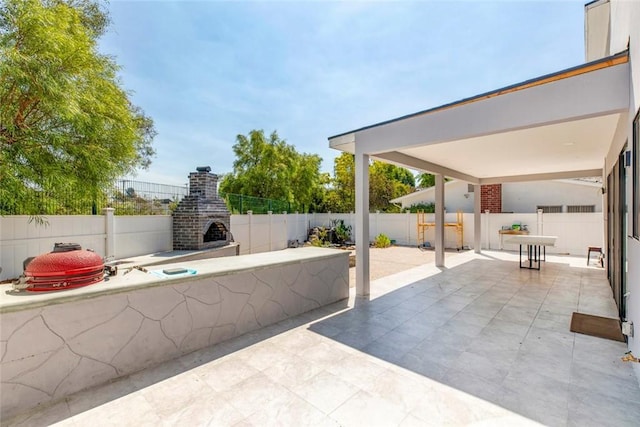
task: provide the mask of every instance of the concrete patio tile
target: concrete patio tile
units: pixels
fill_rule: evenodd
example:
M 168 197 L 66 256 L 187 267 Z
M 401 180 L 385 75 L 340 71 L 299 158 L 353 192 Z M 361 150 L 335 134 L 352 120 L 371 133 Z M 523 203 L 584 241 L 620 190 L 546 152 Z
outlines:
M 280 360 L 284 359 L 292 355 L 292 354 L 282 349 L 270 341 L 264 341 L 238 352 L 235 356 L 241 359 L 250 366 L 261 371 L 267 369 L 272 366 Z
M 273 401 L 265 405 L 260 405 L 259 409 L 245 420 L 255 426 L 316 426 L 339 427 L 337 423 L 327 415 L 311 404 L 297 396 L 293 396 L 285 402 Z
M 532 327 L 542 329 L 550 330 L 558 332 L 566 332 L 570 331 L 571 318 L 571 314 L 556 313 L 545 310 L 543 306 L 536 317 L 533 322 Z
M 351 355 L 343 359 L 338 363 L 327 367 L 326 370 L 358 388 L 365 389 L 371 386 L 375 381 L 377 377 L 383 373 L 385 369 L 377 360 L 367 356 L 368 355 L 360 353 Z
M 518 323 L 526 325 L 530 325 L 535 318 L 538 312 L 538 308 L 530 308 L 519 306 L 509 305 L 505 305 L 495 316 L 496 319 L 505 320 L 503 321 Z
M 473 369 L 466 370 L 453 366 L 444 376 L 441 381 L 448 386 L 490 402 L 496 402 L 500 396 L 502 389 L 498 382 L 496 383 L 474 374 Z
M 557 405 L 566 409 L 569 393 L 569 383 L 540 374 L 543 368 L 535 370 L 527 369 L 517 369 L 513 370 L 507 375 L 502 384 L 506 395 L 517 396 L 519 401 L 523 402 L 530 398 L 542 401 L 547 402 L 551 405 Z
M 635 402 L 640 406 L 640 388 L 636 377 L 630 372 L 624 377 L 619 376 L 591 369 L 588 365 L 573 363 L 570 372 L 570 385 L 589 390 L 592 392 L 608 396 L 612 398 L 620 398 L 628 401 Z
M 510 413 L 503 408 L 445 385 L 440 385 L 432 388 L 422 397 L 410 414 L 422 420 L 427 425 L 467 425 L 484 423 L 488 425 L 493 425 L 493 420 L 515 417 L 520 420 L 518 416 Z M 522 422 L 527 422 L 523 418 Z
M 407 415 L 407 414 L 402 408 L 381 397 L 372 395 L 366 392 L 361 390 L 354 395 L 338 408 L 331 413 L 331 417 L 341 425 L 346 426 L 398 426 Z
M 296 385 L 311 378 L 320 372 L 323 368 L 318 364 L 310 363 L 305 359 L 297 355 L 289 355 L 278 360 L 273 364 L 262 372 L 274 382 L 290 389 Z
M 347 400 L 358 392 L 359 388 L 326 371 L 322 371 L 306 381 L 296 385 L 296 386 L 290 389 L 296 394 L 318 408 L 326 414 L 330 414 Z
M 539 393 L 524 392 L 520 393 L 509 389 L 503 391 L 497 403 L 502 407 L 529 419 L 543 424 L 547 426 L 566 426 L 568 421 L 569 413 L 566 400 L 555 401 L 553 400 L 541 399 Z
M 470 352 L 463 352 L 451 365 L 448 374 L 452 371 L 457 372 L 466 373 L 496 384 L 500 385 L 509 372 L 512 364 L 515 363 L 508 360 L 503 360 L 490 358 Z
M 404 356 L 399 363 L 399 365 L 406 369 L 410 370 L 416 373 L 437 381 L 441 379 L 446 373 L 449 367 L 432 361 L 424 357 L 422 353 L 413 351 Z
M 441 324 L 428 323 L 423 319 L 417 316 L 415 316 L 393 329 L 394 331 L 401 332 L 410 336 L 411 336 L 420 341 L 431 335 L 433 332 L 438 330 Z
M 447 367 L 451 367 L 464 350 L 458 345 L 447 345 L 434 339 L 427 338 L 416 346 L 411 352 L 410 354 L 416 354 L 421 356 L 425 361 L 429 361 Z
M 511 371 L 520 374 L 533 371 L 538 374 L 567 384 L 571 382 L 571 370 L 572 358 L 565 355 L 553 353 L 539 354 L 533 354 L 521 351 L 516 359 L 513 363 Z
M 429 424 L 425 424 L 425 423 L 426 422 L 417 417 L 411 414 L 408 414 L 402 421 L 399 425 L 399 427 L 423 427 Z
M 320 342 L 322 338 L 315 334 L 309 334 L 304 326 L 271 338 L 272 343 L 278 346 L 285 351 L 295 354 L 305 351 L 307 348 Z
M 245 417 L 249 417 L 266 405 L 275 404 L 285 405 L 292 400 L 295 395 L 283 386 L 276 383 L 264 374 L 260 373 L 250 377 L 219 394 Z
M 239 358 L 235 357 L 216 364 L 202 365 L 193 372 L 199 376 L 215 391 L 222 392 L 227 390 L 247 379 L 258 375 L 260 371 Z
M 640 406 L 635 402 L 628 401 L 622 393 L 615 397 L 577 386 L 570 386 L 571 391 L 568 404 L 569 418 L 568 426 L 601 426 L 605 425 L 618 426 L 637 426 L 640 419 Z
M 381 397 L 387 400 L 401 408 L 406 412 L 408 412 L 415 408 L 424 394 L 427 393 L 432 385 L 421 378 L 417 379 L 413 376 L 409 376 L 393 367 L 391 367 L 377 377 L 371 387 L 367 391 L 373 395 Z
M 456 258 L 470 261 L 438 273 L 421 266 L 414 271 L 373 282 L 371 300 L 350 297 L 350 307 L 323 308 L 153 367 L 106 385 L 69 396 L 66 401 L 25 414 L 7 425 L 47 425 L 57 422 L 70 426 L 99 425 L 173 425 L 326 425 L 330 426 L 391 425 L 535 425 L 536 421 L 550 426 L 635 425 L 640 417 L 640 386 L 630 365 L 620 360 L 626 351 L 626 344 L 569 332 L 568 324 L 572 310 L 578 307 L 611 311 L 611 291 L 601 270 L 577 268 L 548 261 L 541 272 L 519 271 L 516 263 L 484 259 L 468 252 Z M 518 261 L 516 255 L 500 252 L 497 256 Z
M 141 393 L 154 410 L 161 418 L 165 418 L 180 412 L 198 399 L 206 399 L 215 395 L 213 390 L 200 376 L 190 372 L 175 376 L 142 389 Z
M 525 353 L 544 356 L 550 354 L 556 355 L 571 359 L 573 353 L 574 333 L 566 333 L 531 327 L 521 346 L 521 351 Z
M 153 407 L 140 392 L 117 399 L 75 415 L 74 420 L 77 425 L 97 427 L 106 426 L 120 426 L 129 425 L 133 419 L 137 426 L 157 426 L 162 424 L 162 418 L 158 415 Z
M 333 341 L 324 340 L 308 348 L 298 355 L 310 363 L 312 363 L 317 365 L 323 369 L 331 365 L 339 363 L 343 359 L 353 354 L 358 353 L 358 351 L 350 347 L 343 345 L 336 345 L 337 343 Z
M 181 425 L 190 426 L 228 426 L 235 425 L 243 420 L 244 416 L 222 397 L 217 393 L 212 395 L 204 395 L 196 397 L 193 401 L 186 405 L 182 406 L 180 410 L 176 411 L 168 417 L 162 417 L 163 424 L 170 426 L 177 426 Z M 172 398 L 171 393 L 164 398 L 168 400 Z

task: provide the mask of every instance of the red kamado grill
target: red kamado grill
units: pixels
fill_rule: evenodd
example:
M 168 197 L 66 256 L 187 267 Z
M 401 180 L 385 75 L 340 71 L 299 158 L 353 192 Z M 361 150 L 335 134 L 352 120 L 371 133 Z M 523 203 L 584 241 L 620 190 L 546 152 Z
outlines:
M 61 290 L 85 286 L 100 282 L 104 277 L 104 263 L 102 258 L 94 252 L 87 250 L 83 250 L 79 244 L 71 243 L 56 243 L 52 252 L 37 256 L 26 265 L 24 273 L 27 285 L 26 290 L 32 292 Z

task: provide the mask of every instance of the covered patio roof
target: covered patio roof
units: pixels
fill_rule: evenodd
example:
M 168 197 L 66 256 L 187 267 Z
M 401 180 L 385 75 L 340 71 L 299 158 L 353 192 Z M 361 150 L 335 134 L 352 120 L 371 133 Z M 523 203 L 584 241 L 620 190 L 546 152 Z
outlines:
M 435 236 L 436 266 L 444 267 L 444 176 L 473 183 L 477 188 L 476 194 L 480 193 L 480 184 L 603 176 L 606 157 L 618 131 L 624 129 L 628 119 L 630 70 L 628 50 L 612 56 L 441 106 L 365 127 L 328 138 L 330 147 L 355 154 L 356 234 L 356 287 L 359 295 L 368 296 L 370 291 L 369 266 L 369 190 L 368 161 L 372 158 L 435 174 Z M 474 201 L 474 250 L 479 253 L 481 246 L 481 202 L 478 196 Z
M 603 163 L 620 120 L 626 120 L 629 100 L 629 74 L 628 51 L 603 59 L 441 106 L 337 135 L 329 138 L 330 146 L 341 151 L 366 154 L 378 159 L 414 169 L 439 174 L 477 184 L 597 176 L 601 176 Z

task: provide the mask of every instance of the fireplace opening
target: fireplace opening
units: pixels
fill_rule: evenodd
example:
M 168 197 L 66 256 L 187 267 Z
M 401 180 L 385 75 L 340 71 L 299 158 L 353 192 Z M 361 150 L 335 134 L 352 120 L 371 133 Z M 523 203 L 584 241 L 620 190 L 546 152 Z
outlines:
M 224 224 L 217 222 L 212 222 L 209 226 L 206 232 L 205 231 L 203 242 L 205 243 L 209 242 L 222 241 L 227 241 L 227 230 Z

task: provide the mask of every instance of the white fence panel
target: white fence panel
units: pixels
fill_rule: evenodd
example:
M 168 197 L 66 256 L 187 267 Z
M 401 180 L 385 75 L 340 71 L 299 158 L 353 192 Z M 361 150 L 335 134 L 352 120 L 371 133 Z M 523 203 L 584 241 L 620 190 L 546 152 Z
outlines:
M 555 247 L 549 252 L 556 253 L 567 253 L 575 255 L 586 255 L 589 246 L 593 246 L 604 247 L 604 234 L 603 215 L 600 211 L 596 213 L 546 214 L 542 216 L 543 220 L 542 224 L 543 234 L 559 236 Z
M 106 217 L 102 215 L 92 216 L 47 216 L 47 225 L 41 226 L 29 221 L 29 216 L 10 216 L 0 217 L 0 266 L 4 269 L 0 274 L 0 280 L 16 277 L 22 273 L 22 264 L 25 258 L 51 251 L 55 242 L 74 242 L 93 250 L 102 256 L 106 256 Z M 548 253 L 568 253 L 574 255 L 585 255 L 587 246 L 604 246 L 603 213 L 563 213 L 542 215 L 532 214 L 483 214 L 481 218 L 481 240 L 483 249 L 500 249 L 500 228 L 517 223 L 527 226 L 532 234 L 557 235 L 558 240 L 555 248 L 548 248 Z M 355 214 L 324 213 L 312 214 L 231 215 L 231 230 L 234 240 L 240 244 L 240 254 L 246 254 L 285 249 L 290 240 L 306 241 L 308 229 L 317 226 L 331 227 L 333 220 L 343 220 L 347 226 L 352 226 L 352 241 L 355 237 Z M 116 257 L 121 258 L 170 250 L 172 245 L 172 221 L 170 216 L 115 216 L 114 221 L 113 249 Z M 378 234 L 383 233 L 398 244 L 413 246 L 418 244 L 417 215 L 405 213 L 399 214 L 371 213 L 370 218 L 370 231 L 369 240 L 373 241 Z M 473 214 L 463 214 L 463 246 L 470 248 L 474 246 L 474 225 Z M 445 227 L 445 248 L 455 248 L 459 245 L 455 227 Z M 433 244 L 435 240 L 435 227 L 428 227 L 425 231 L 425 240 Z M 457 222 L 456 213 L 446 213 L 445 222 Z M 518 246 L 504 243 L 504 250 L 518 250 Z M 434 214 L 425 214 L 425 222 L 435 222 Z M 505 234 L 504 241 L 510 237 Z
M 114 216 L 115 238 L 115 258 L 122 258 L 145 254 L 172 250 L 172 217 L 168 215 L 152 215 L 148 216 Z
M 230 222 L 232 235 L 235 242 L 239 243 L 240 247 L 240 254 L 250 254 L 251 252 L 251 223 L 252 215 L 231 215 Z
M 46 216 L 46 224 L 38 225 L 35 221 L 29 222 L 30 216 L 10 216 L 0 217 L 0 265 L 2 269 L 0 280 L 15 278 L 23 273 L 23 261 L 27 258 L 51 251 L 57 242 L 71 242 L 80 244 L 83 248 L 91 249 L 101 256 L 105 256 L 105 224 L 103 216 L 78 216 Z

